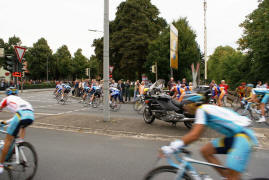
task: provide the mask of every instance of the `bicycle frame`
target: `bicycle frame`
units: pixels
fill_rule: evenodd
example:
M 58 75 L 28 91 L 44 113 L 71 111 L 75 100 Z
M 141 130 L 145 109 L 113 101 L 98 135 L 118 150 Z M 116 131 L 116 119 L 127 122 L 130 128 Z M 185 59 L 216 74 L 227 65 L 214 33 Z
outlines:
M 27 162 L 26 156 L 24 154 L 23 150 L 18 148 L 18 143 L 16 141 L 16 137 L 11 144 L 10 148 L 8 152 L 7 156 L 10 156 L 12 152 L 11 151 L 13 150 L 13 146 L 15 150 L 15 154 L 16 160 L 12 162 L 4 162 L 4 166 L 15 165 L 20 164 L 19 158 L 20 160 L 20 153 L 22 157 L 25 162 Z M 5 132 L 3 129 L 3 125 L 0 130 L 0 133 L 4 134 L 8 134 L 6 130 Z M 4 146 L 4 142 L 0 147 L 1 150 Z
M 181 178 L 185 175 L 183 174 L 187 171 L 197 180 L 201 180 L 201 176 L 200 175 L 192 165 L 193 163 L 203 165 L 220 168 L 224 169 L 228 169 L 226 167 L 219 165 L 206 162 L 202 161 L 196 160 L 192 158 L 184 156 L 181 158 L 179 155 L 180 152 L 178 152 L 174 154 L 176 161 L 178 161 L 180 164 L 175 163 L 172 159 L 171 157 L 166 157 L 168 164 L 179 169 L 175 179 L 177 180 L 181 180 Z

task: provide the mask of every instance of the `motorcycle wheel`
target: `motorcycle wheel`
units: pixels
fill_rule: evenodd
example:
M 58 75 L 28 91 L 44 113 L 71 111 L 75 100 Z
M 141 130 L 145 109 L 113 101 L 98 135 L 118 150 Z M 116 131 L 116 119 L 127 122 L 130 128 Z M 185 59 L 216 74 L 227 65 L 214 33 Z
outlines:
M 189 129 L 193 128 L 192 127 L 193 122 L 184 122 L 184 125 Z
M 151 113 L 153 112 L 150 112 L 149 108 L 145 108 L 143 114 L 143 118 L 145 122 L 145 123 L 150 124 L 154 122 L 155 118 L 155 116 Z

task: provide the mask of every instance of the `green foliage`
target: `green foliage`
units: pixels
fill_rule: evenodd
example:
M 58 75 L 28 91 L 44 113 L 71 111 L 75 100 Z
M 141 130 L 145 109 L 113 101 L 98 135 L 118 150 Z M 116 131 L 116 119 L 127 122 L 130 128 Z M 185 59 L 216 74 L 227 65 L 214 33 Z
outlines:
M 232 47 L 228 46 L 222 47 L 224 46 L 220 46 L 216 48 L 214 52 L 210 57 L 208 61 L 208 76 L 209 80 L 215 80 L 217 84 L 219 84 L 221 80 L 225 80 L 229 85 L 229 86 L 233 89 L 238 86 L 241 82 L 246 81 L 247 81 L 246 76 L 248 74 L 248 70 L 245 66 L 241 65 L 245 63 L 246 56 L 244 55 L 239 51 L 234 50 Z
M 15 36 L 15 34 L 12 38 L 11 36 L 6 44 L 4 41 L 4 40 L 0 38 L 0 48 L 4 48 L 5 54 L 6 55 L 14 55 L 12 56 L 16 57 L 15 51 L 13 46 L 16 45 L 18 45 L 19 42 L 21 42 L 20 38 Z M 3 68 L 6 69 L 6 66 L 4 62 L 6 61 L 5 58 L 0 58 L 0 66 L 1 66 L 5 67 Z
M 101 73 L 101 68 L 103 67 L 100 67 L 100 62 L 96 56 L 91 56 L 89 63 L 90 71 L 90 75 L 91 77 L 89 78 L 93 78 L 95 79 L 99 76 L 101 77 L 102 76 Z
M 55 61 L 57 70 L 56 75 L 56 79 L 71 79 L 73 78 L 72 75 L 74 71 L 74 68 L 72 64 L 71 54 L 70 53 L 67 46 L 65 45 L 64 45 L 60 47 L 53 56 L 54 56 L 55 59 L 53 60 Z M 85 70 L 84 71 L 85 73 Z
M 246 78 L 250 81 L 256 81 L 260 80 L 267 81 L 269 80 L 269 0 L 260 0 L 260 3 L 257 9 L 247 16 L 245 21 L 240 25 L 244 30 L 243 36 L 239 40 L 240 49 L 247 52 L 247 57 L 244 63 L 249 65 L 249 71 Z
M 191 73 L 191 64 L 194 63 L 196 64 L 201 61 L 201 56 L 199 47 L 195 39 L 196 35 L 189 25 L 186 18 L 182 18 L 177 21 L 173 23 L 178 30 L 178 44 L 179 42 L 178 48 L 179 64 L 178 71 L 174 70 L 173 75 L 175 79 L 181 79 L 185 77 L 189 80 L 193 79 L 192 78 Z M 168 27 L 160 33 L 159 37 L 150 44 L 148 58 L 147 56 L 147 61 L 144 66 L 149 70 L 151 66 L 157 61 L 158 67 L 158 76 L 164 79 L 168 80 L 170 76 L 170 27 Z M 148 72 L 147 75 L 152 79 L 154 79 L 154 74 Z
M 143 65 L 145 64 L 146 58 L 148 54 L 148 49 L 149 43 L 155 39 L 158 35 L 161 29 L 162 29 L 167 25 L 164 19 L 159 17 L 159 11 L 155 6 L 151 4 L 150 0 L 128 0 L 123 2 L 118 6 L 115 20 L 110 23 L 110 65 L 114 66 L 113 77 L 116 79 L 124 78 L 133 80 L 139 77 L 141 78 L 141 74 L 146 71 Z M 95 50 L 96 56 L 101 62 L 102 58 L 102 39 L 97 39 L 99 40 L 94 41 L 93 46 L 95 46 Z
M 88 60 L 82 53 L 82 49 L 78 49 L 74 54 L 74 57 L 72 59 L 73 75 L 73 79 L 81 78 L 85 78 L 85 69 L 89 67 L 90 67 L 89 61 Z
M 29 48 L 25 55 L 25 56 L 27 63 L 27 67 L 30 72 L 30 74 L 29 74 L 31 79 L 46 79 L 47 73 L 47 60 L 51 71 L 52 70 L 56 67 L 51 65 L 53 64 L 52 57 L 52 51 L 49 46 L 47 42 L 44 38 L 40 38 L 36 43 L 34 43 L 32 48 Z

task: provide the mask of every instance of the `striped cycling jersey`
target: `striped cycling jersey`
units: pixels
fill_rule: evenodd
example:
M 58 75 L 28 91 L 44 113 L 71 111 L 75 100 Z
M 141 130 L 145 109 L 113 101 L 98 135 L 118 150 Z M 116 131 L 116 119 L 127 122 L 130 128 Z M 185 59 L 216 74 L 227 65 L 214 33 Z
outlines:
M 239 133 L 246 133 L 252 140 L 255 144 L 257 144 L 257 140 L 250 129 L 246 128 L 251 124 L 251 120 L 246 117 L 226 108 L 221 107 L 213 105 L 201 105 L 196 112 L 196 119 L 195 123 L 198 124 L 203 124 L 222 134 L 223 134 L 228 137 L 231 137 Z
M 252 93 L 253 94 L 262 95 L 269 94 L 269 89 L 265 88 L 253 88 Z

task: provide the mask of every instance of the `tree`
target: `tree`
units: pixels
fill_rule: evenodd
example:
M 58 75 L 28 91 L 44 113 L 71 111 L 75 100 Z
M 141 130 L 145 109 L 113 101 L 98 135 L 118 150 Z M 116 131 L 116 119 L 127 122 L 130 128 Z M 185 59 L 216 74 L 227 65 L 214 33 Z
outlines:
M 200 50 L 198 44 L 195 39 L 196 35 L 194 31 L 190 27 L 186 18 L 180 18 L 177 22 L 173 22 L 174 26 L 178 29 L 178 54 L 179 64 L 178 71 L 174 71 L 174 78 L 177 79 L 187 78 L 188 80 L 192 80 L 191 71 L 191 64 L 196 63 L 201 61 L 201 55 Z M 148 58 L 147 56 L 147 61 L 145 64 L 146 69 L 150 69 L 151 65 L 153 65 L 157 60 L 158 68 L 158 76 L 167 80 L 169 79 L 170 75 L 170 27 L 166 27 L 166 29 L 162 31 L 157 39 L 150 44 Z M 148 76 L 153 77 L 152 73 L 148 73 Z
M 250 81 L 269 80 L 269 23 L 269 0 L 259 0 L 260 4 L 259 4 L 257 9 L 247 16 L 244 22 L 240 25 L 244 30 L 243 36 L 238 40 L 239 46 L 240 44 L 240 49 L 246 51 L 247 55 L 246 61 L 243 63 L 249 65 L 249 72 L 246 78 Z
M 247 81 L 246 76 L 248 73 L 248 69 L 243 64 L 246 58 L 247 57 L 240 52 L 241 51 L 236 51 L 236 50 L 229 46 L 220 46 L 216 48 L 214 52 L 210 57 L 208 61 L 208 77 L 211 81 L 212 80 L 214 79 L 218 84 L 222 80 L 224 80 L 229 84 L 232 89 L 236 87 L 243 81 Z
M 6 55 L 12 55 L 16 57 L 15 51 L 13 46 L 18 45 L 18 43 L 22 42 L 21 41 L 19 37 L 16 37 L 15 34 L 12 38 L 11 36 L 6 44 L 3 39 L 0 39 L 0 47 L 4 48 L 5 54 Z M 0 58 L 0 66 L 1 66 L 5 67 L 3 68 L 6 69 L 5 65 L 4 61 L 5 63 L 5 58 Z
M 91 56 L 89 63 L 90 73 L 91 71 L 90 78 L 94 78 L 96 79 L 97 77 L 101 77 L 101 72 L 102 66 L 100 66 L 101 63 L 96 56 L 92 55 L 94 56 Z
M 46 79 L 47 73 L 47 62 L 48 62 L 50 69 L 50 76 L 51 78 L 51 73 L 54 68 L 52 58 L 52 51 L 49 46 L 45 38 L 40 38 L 37 42 L 33 44 L 33 47 L 28 49 L 28 51 L 25 55 L 27 62 L 27 67 L 30 73 L 31 74 L 29 74 L 32 79 Z
M 69 51 L 67 46 L 65 45 L 64 45 L 60 47 L 53 56 L 54 56 L 57 69 L 56 74 L 56 79 L 70 79 L 72 78 L 72 74 L 74 71 L 74 67 L 72 66 L 72 62 L 71 55 Z
M 82 53 L 82 49 L 79 48 L 74 54 L 74 57 L 72 58 L 73 74 L 73 79 L 82 78 L 86 77 L 85 76 L 85 69 L 89 67 L 89 61 Z
M 143 65 L 145 64 L 146 58 L 148 54 L 148 49 L 149 43 L 155 39 L 158 35 L 161 29 L 162 29 L 166 26 L 166 22 L 163 18 L 159 17 L 159 11 L 156 6 L 152 5 L 150 0 L 127 0 L 121 3 L 117 8 L 116 17 L 114 21 L 110 22 L 110 64 L 114 66 L 113 77 L 117 79 L 123 78 L 128 79 L 134 80 L 136 78 L 141 77 L 142 73 L 146 71 Z M 99 44 L 103 43 L 100 38 L 99 40 L 94 42 L 95 48 L 100 48 L 103 46 Z M 100 49 L 95 52 L 100 52 L 103 50 Z M 98 54 L 96 54 L 96 58 L 100 58 Z

